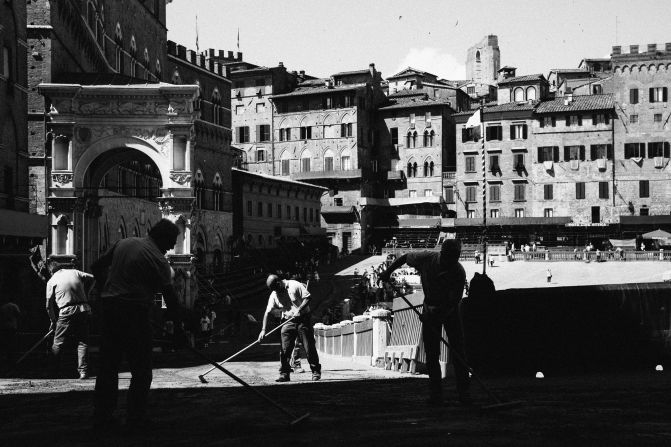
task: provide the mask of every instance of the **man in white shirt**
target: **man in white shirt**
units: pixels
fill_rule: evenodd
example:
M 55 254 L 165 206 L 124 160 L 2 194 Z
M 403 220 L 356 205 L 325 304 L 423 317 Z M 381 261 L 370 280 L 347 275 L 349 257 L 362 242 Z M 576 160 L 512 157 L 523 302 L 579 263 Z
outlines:
M 306 286 L 298 281 L 290 280 L 281 280 L 277 275 L 269 275 L 266 283 L 271 292 L 263 319 L 262 329 L 258 338 L 260 342 L 265 337 L 268 315 L 275 309 L 282 309 L 282 322 L 289 320 L 281 329 L 280 375 L 276 382 L 286 382 L 290 380 L 291 367 L 290 360 L 294 347 L 297 334 L 301 336 L 304 347 L 307 353 L 307 359 L 312 372 L 312 380 L 321 380 L 321 367 L 315 344 L 314 333 L 311 321 L 311 315 L 309 305 L 311 298 Z
M 79 379 L 88 379 L 88 360 L 89 318 L 92 309 L 88 303 L 88 293 L 94 282 L 93 275 L 75 269 L 72 264 L 62 264 L 50 259 L 48 266 L 51 276 L 47 283 L 46 290 L 46 309 L 51 321 L 51 327 L 55 332 L 52 348 L 52 352 L 54 356 L 54 372 L 58 374 L 63 350 L 77 343 Z

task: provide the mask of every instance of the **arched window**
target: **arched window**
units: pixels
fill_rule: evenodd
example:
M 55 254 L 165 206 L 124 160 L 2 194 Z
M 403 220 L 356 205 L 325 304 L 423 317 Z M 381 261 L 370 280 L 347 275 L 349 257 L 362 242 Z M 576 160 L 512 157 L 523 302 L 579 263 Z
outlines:
M 156 58 L 155 67 L 155 75 L 158 80 L 160 80 L 162 71 L 161 70 L 161 65 L 159 60 L 157 59 Z
M 406 136 L 406 148 L 411 148 L 412 138 L 412 132 L 409 131 Z
M 425 130 L 423 136 L 423 143 L 424 147 L 428 147 L 430 146 L 429 137 L 429 131 L 427 130 Z
M 55 254 L 68 254 L 69 238 L 69 224 L 68 220 L 64 215 L 58 221 L 55 228 L 56 232 Z
M 200 209 L 205 209 L 205 182 L 204 177 L 201 171 L 197 170 L 195 177 L 194 184 L 195 189 L 196 207 Z
M 351 170 L 352 168 L 351 158 L 348 151 L 347 155 L 344 153 L 341 157 L 341 169 L 344 171 Z
M 213 186 L 213 204 L 214 210 L 219 211 L 223 210 L 223 185 L 220 174 L 216 173 L 214 177 Z
M 330 172 L 334 170 L 334 155 L 332 151 L 331 150 L 327 150 L 324 155 L 324 167 L 323 171 Z
M 529 100 L 535 100 L 536 98 L 536 91 L 535 87 L 531 86 L 527 88 L 526 93 L 526 99 Z
M 416 131 L 414 131 L 412 137 L 412 147 L 415 148 L 416 146 L 417 141 L 417 137 L 418 135 Z
M 520 102 L 525 100 L 524 97 L 524 89 L 521 87 L 517 87 L 514 91 L 514 101 L 516 102 Z
M 417 173 L 417 164 L 418 163 L 414 162 L 412 168 L 412 177 L 416 177 Z
M 53 139 L 52 170 L 70 170 L 70 143 L 68 138 L 63 136 L 59 136 Z
M 123 73 L 124 68 L 123 51 L 123 39 L 121 27 L 120 23 L 117 22 L 115 30 L 115 42 L 116 46 L 115 51 L 115 68 L 118 73 Z
M 211 101 L 213 105 L 213 122 L 218 125 L 222 124 L 221 109 L 221 96 L 219 90 L 215 87 L 212 93 Z
M 407 177 L 412 177 L 412 166 L 411 162 L 408 162 L 407 167 L 407 174 L 406 172 Z
M 434 162 L 432 161 L 430 161 L 429 166 L 429 175 L 432 176 L 434 175 Z
M 424 177 L 427 177 L 429 173 L 429 163 L 430 162 L 426 161 L 424 163 L 424 173 L 423 171 Z
M 310 164 L 311 158 L 311 154 L 309 150 L 305 150 L 301 156 L 301 172 L 310 172 L 311 165 Z
M 130 49 L 130 54 L 131 58 L 130 65 L 130 74 L 131 78 L 136 76 L 137 54 L 137 50 L 136 41 L 134 36 L 131 36 Z
M 290 152 L 286 149 L 281 155 L 281 175 L 286 176 L 290 175 Z
M 480 63 L 481 61 L 481 55 L 479 50 L 477 50 L 476 53 L 476 57 L 475 59 L 477 63 Z
M 149 70 L 150 64 L 150 60 L 148 52 L 148 50 L 145 46 L 143 57 L 143 59 L 145 70 L 145 80 L 149 80 L 150 72 L 150 68 Z

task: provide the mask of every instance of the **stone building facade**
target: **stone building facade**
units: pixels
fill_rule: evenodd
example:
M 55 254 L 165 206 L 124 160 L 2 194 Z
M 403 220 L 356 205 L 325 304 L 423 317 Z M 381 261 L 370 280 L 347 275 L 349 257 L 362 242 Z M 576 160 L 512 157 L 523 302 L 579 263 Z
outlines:
M 0 305 L 12 300 L 25 312 L 30 312 L 38 306 L 35 300 L 29 299 L 43 293 L 43 287 L 37 280 L 28 262 L 28 250 L 42 243 L 46 235 L 48 225 L 44 216 L 29 215 L 28 186 L 27 114 L 27 68 L 28 52 L 26 24 L 26 2 L 0 2 L 0 292 Z

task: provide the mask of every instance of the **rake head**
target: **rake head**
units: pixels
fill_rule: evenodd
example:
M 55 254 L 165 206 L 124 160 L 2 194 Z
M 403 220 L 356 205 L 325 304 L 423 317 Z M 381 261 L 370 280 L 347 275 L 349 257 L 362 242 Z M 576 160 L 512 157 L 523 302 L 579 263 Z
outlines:
M 205 379 L 204 375 L 199 375 L 198 377 L 200 381 L 200 382 L 205 384 L 210 383 Z

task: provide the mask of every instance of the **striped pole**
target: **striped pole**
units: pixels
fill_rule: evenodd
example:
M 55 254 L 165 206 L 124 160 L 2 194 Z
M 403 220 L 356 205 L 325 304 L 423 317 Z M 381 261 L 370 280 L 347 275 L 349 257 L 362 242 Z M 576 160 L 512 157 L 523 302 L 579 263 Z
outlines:
M 482 187 L 482 198 L 483 220 L 482 240 L 483 242 L 483 274 L 486 274 L 487 260 L 487 209 L 486 200 L 487 196 L 486 192 L 487 188 L 486 175 L 486 160 L 485 137 L 484 112 L 484 99 L 480 106 L 481 136 L 482 140 L 482 144 L 481 148 L 482 152 L 481 156 L 482 168 L 482 178 L 483 182 Z

